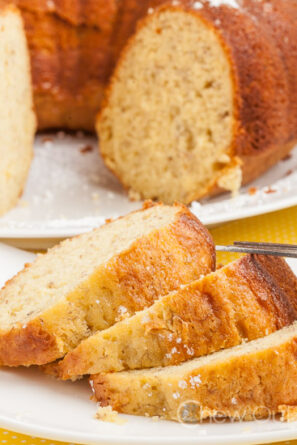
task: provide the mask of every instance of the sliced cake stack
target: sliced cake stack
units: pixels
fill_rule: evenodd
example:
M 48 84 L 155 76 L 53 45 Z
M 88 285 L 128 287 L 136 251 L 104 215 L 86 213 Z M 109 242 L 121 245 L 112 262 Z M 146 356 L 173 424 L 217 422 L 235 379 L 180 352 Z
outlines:
M 212 240 L 208 232 L 187 208 L 179 205 L 174 206 L 152 205 L 148 204 L 144 209 L 109 223 L 98 229 L 72 239 L 68 239 L 39 257 L 5 285 L 0 294 L 0 364 L 10 366 L 44 364 L 62 357 L 74 348 L 83 340 L 95 332 L 112 326 L 123 313 L 130 315 L 149 306 L 161 296 L 215 269 L 215 252 Z
M 259 255 L 247 255 L 228 265 L 215 271 L 215 248 L 210 235 L 197 218 L 181 205 L 168 206 L 147 203 L 143 209 L 108 223 L 101 228 L 66 241 L 42 255 L 6 284 L 0 293 L 0 364 L 8 366 L 43 365 L 43 370 L 62 380 L 75 380 L 85 375 L 91 375 L 90 382 L 95 398 L 103 408 L 107 406 L 127 414 L 148 415 L 186 422 L 193 422 L 217 415 L 243 419 L 266 417 L 277 412 L 292 418 L 297 400 L 297 278 L 283 259 Z

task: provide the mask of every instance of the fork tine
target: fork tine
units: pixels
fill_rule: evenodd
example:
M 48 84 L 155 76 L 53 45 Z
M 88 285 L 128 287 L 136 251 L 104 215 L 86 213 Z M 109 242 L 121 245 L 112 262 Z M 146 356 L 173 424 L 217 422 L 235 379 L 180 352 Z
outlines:
M 282 249 L 284 250 L 269 248 L 248 247 L 246 246 L 242 247 L 233 245 L 231 246 L 216 246 L 216 250 L 218 251 L 231 252 L 239 253 L 258 254 L 275 256 L 291 258 L 297 258 L 297 248 L 295 251 L 291 249 Z
M 262 243 L 256 242 L 241 242 L 235 241 L 234 244 L 236 246 L 246 247 L 250 246 L 251 247 L 269 248 L 278 249 L 278 248 L 288 250 L 297 250 L 297 245 L 289 244 L 272 243 L 268 243 L 260 242 Z

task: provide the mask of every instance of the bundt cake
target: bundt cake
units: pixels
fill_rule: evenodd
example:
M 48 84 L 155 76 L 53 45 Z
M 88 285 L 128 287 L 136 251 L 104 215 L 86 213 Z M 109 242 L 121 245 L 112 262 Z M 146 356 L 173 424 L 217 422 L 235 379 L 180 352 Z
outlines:
M 0 3 L 8 4 L 12 2 L 20 8 L 23 14 L 31 54 L 35 104 L 38 120 L 39 129 L 57 128 L 80 129 L 94 131 L 95 116 L 100 107 L 104 89 L 119 53 L 127 38 L 133 31 L 138 18 L 146 13 L 148 0 L 0 0 Z
M 28 50 L 21 16 L 14 6 L 0 6 L 0 113 L 0 216 L 14 206 L 22 192 L 26 181 L 33 153 L 33 143 L 36 125 L 35 115 L 33 109 L 33 101 L 31 83 L 30 64 Z
M 241 184 L 251 181 L 288 154 L 297 141 L 297 45 L 297 2 L 289 0 L 175 0 L 171 1 L 151 0 L 146 18 L 139 23 L 138 30 L 131 38 L 123 53 L 112 77 L 103 108 L 97 123 L 102 155 L 107 165 L 129 191 L 132 198 L 151 198 L 170 203 L 176 200 L 186 203 L 223 190 L 237 191 Z
M 130 192 L 130 197 L 160 199 L 169 203 L 178 200 L 185 203 L 225 190 L 236 191 L 241 185 L 254 179 L 288 153 L 297 141 L 297 72 L 296 68 L 297 52 L 297 3 L 290 0 L 36 0 L 0 0 L 0 5 L 15 4 L 22 10 L 31 55 L 35 105 L 39 129 L 60 128 L 93 130 L 96 112 L 101 108 L 103 95 L 112 72 L 114 72 L 97 126 L 101 141 L 101 151 L 106 163 Z M 130 43 L 121 51 L 130 36 Z

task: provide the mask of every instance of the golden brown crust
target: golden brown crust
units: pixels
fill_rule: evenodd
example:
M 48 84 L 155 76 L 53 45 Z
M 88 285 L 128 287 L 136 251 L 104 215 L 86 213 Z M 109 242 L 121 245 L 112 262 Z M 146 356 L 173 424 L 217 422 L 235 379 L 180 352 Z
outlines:
M 0 366 L 17 366 L 21 365 L 26 366 L 30 366 L 32 363 L 38 365 L 52 361 L 61 354 L 61 352 L 57 344 L 55 336 L 43 329 L 39 324 L 31 323 L 14 328 L 0 337 Z
M 259 24 L 269 40 L 273 42 L 278 51 L 284 67 L 289 91 L 289 114 L 288 119 L 289 141 L 296 140 L 297 109 L 295 104 L 297 83 L 297 79 L 295 66 L 297 54 L 297 49 L 294 43 L 296 39 L 296 31 L 297 9 L 296 2 L 287 1 L 271 0 L 268 5 L 264 6 L 257 2 L 250 0 L 242 0 L 243 7 Z
M 20 12 L 18 8 L 14 5 L 10 3 L 1 3 L 0 1 L 0 12 L 1 14 L 5 14 L 7 12 L 12 12 L 20 16 Z
M 34 12 L 22 9 L 31 55 L 35 102 L 38 116 L 39 128 L 53 128 L 58 127 L 74 129 L 79 128 L 92 131 L 95 115 L 100 106 L 104 88 L 109 72 L 109 67 L 111 54 L 110 41 L 111 26 L 103 31 L 95 27 L 86 25 L 76 26 L 72 25 L 53 14 L 44 14 L 40 12 Z M 113 18 L 109 17 L 111 25 Z
M 158 416 L 182 422 L 191 421 L 197 421 L 216 416 L 231 417 L 240 420 L 254 420 L 258 418 L 274 417 L 278 413 L 294 412 L 297 405 L 296 387 L 297 377 L 296 357 L 297 353 L 297 328 L 295 324 L 281 342 L 278 338 L 279 333 L 273 334 L 265 339 L 244 346 L 215 354 L 204 364 L 199 360 L 170 369 L 127 372 L 92 376 L 91 381 L 95 395 L 101 406 L 111 405 L 115 410 L 128 414 Z
M 117 6 L 115 0 L 83 0 L 83 2 L 80 0 L 53 0 L 49 1 L 41 0 L 14 0 L 19 8 L 28 10 L 32 12 L 37 12 L 43 14 L 50 13 L 66 21 L 75 26 L 89 25 L 103 29 L 110 27 L 110 23 L 109 19 L 115 14 Z
M 164 295 L 177 288 L 182 284 L 192 281 L 215 269 L 215 248 L 208 231 L 186 207 L 180 205 L 175 218 L 171 224 L 135 241 L 128 249 L 113 257 L 108 263 L 104 264 L 68 295 L 62 303 L 50 308 L 30 322 L 27 327 L 17 326 L 8 332 L 0 332 L 0 363 L 8 366 L 44 364 L 61 357 L 74 348 L 81 341 L 96 330 L 103 329 L 115 323 L 118 315 L 118 307 L 123 304 L 131 314 L 150 306 L 160 295 Z M 13 285 L 23 271 L 6 283 L 6 287 Z M 53 250 L 57 253 L 61 247 L 55 246 Z M 145 208 L 153 204 L 146 202 Z M 96 297 L 95 312 L 93 307 Z M 26 351 L 24 356 L 22 348 Z
M 279 329 L 290 324 L 297 319 L 297 278 L 284 259 L 271 256 L 259 255 L 246 256 L 246 261 L 241 263 L 240 274 L 243 275 L 256 295 L 261 295 L 261 289 L 266 289 L 271 298 L 267 299 L 262 295 L 260 299 L 261 305 L 268 310 L 273 311 L 276 317 L 276 327 Z
M 286 1 L 272 2 L 271 9 L 265 13 L 265 3 L 246 0 L 238 10 L 226 7 L 206 9 L 206 15 L 218 28 L 230 49 L 232 57 L 230 61 L 236 72 L 237 82 L 236 100 L 239 120 L 238 130 L 235 134 L 233 147 L 235 155 L 239 156 L 243 162 L 243 185 L 255 179 L 288 154 L 297 143 L 295 106 L 291 102 L 296 100 L 296 88 L 297 76 L 292 60 L 291 51 L 282 46 L 280 52 L 280 42 L 288 39 L 287 19 L 282 21 L 286 26 L 281 26 L 279 19 L 279 10 L 283 11 L 284 17 L 289 9 L 295 10 L 295 18 L 297 13 L 297 8 Z M 294 38 L 292 28 L 290 38 Z M 290 79 L 287 77 L 290 70 Z
M 288 100 L 289 94 L 286 76 L 282 61 L 274 43 L 270 41 L 258 24 L 244 11 L 221 7 L 222 8 L 211 8 L 207 11 L 212 22 L 219 19 L 221 23 L 218 27 L 231 51 L 232 58 L 230 62 L 237 73 L 237 86 L 238 90 L 236 100 L 239 113 L 239 130 L 235 141 L 236 154 L 240 156 L 266 150 L 275 145 L 287 142 L 288 138 L 287 124 L 288 114 Z

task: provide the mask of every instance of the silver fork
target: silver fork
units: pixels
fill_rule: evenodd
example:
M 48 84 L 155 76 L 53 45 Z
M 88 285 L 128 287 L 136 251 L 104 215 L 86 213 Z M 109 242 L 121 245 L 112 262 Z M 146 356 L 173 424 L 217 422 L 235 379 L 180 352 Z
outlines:
M 257 254 L 277 256 L 291 258 L 297 258 L 297 245 L 289 244 L 269 243 L 247 242 L 234 242 L 234 245 L 220 246 L 221 245 L 216 246 L 216 251 L 233 252 L 244 253 Z

